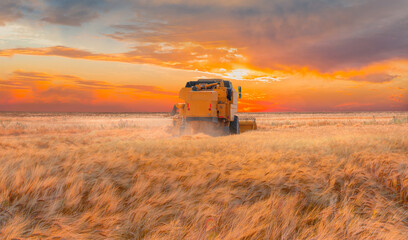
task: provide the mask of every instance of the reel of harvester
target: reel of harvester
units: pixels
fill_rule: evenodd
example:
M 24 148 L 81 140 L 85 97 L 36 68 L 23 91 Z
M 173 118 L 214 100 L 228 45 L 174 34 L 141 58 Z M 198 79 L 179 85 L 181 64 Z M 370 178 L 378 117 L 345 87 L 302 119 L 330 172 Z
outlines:
M 255 130 L 257 129 L 256 118 L 250 117 L 246 117 L 244 118 L 240 118 L 239 121 L 239 129 L 240 133 L 242 133 L 248 131 Z

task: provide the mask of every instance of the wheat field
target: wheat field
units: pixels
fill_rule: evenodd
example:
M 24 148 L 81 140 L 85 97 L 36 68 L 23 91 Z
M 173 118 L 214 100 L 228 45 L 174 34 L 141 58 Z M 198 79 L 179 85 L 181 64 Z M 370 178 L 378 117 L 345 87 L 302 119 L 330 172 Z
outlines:
M 180 136 L 171 134 L 171 118 L 166 114 L 98 114 L 14 113 L 2 112 L 0 116 L 0 239 L 408 239 L 408 112 L 327 113 L 309 114 L 239 114 L 257 118 L 258 130 L 237 135 L 216 137 L 200 134 Z

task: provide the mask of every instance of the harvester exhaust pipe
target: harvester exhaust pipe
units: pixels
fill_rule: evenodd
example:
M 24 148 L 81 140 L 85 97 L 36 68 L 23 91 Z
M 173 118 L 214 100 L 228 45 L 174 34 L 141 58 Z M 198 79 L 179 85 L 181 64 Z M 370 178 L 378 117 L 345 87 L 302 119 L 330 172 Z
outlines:
M 238 86 L 238 96 L 240 100 L 242 96 L 241 91 L 241 86 Z

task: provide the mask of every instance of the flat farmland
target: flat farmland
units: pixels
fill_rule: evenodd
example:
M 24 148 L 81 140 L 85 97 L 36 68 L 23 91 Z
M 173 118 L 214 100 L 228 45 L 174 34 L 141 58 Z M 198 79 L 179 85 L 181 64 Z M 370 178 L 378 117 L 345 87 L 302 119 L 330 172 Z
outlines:
M 164 113 L 151 114 L 31 113 L 16 113 L 2 112 L 0 116 L 0 239 L 408 239 L 408 112 L 321 113 L 242 113 L 239 117 L 256 117 L 259 129 L 238 135 L 214 137 L 202 133 L 180 136 L 173 134 L 171 117 Z

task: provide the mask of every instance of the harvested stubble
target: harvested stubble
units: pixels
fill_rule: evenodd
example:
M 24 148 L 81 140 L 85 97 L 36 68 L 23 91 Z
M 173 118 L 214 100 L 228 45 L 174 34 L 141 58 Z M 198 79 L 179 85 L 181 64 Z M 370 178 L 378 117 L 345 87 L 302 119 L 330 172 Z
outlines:
M 174 137 L 169 132 L 170 119 L 164 116 L 112 115 L 55 115 L 16 116 L 6 115 L 8 122 L 0 131 L 0 239 L 43 239 L 218 239 L 407 239 L 408 233 L 408 123 L 394 124 L 389 121 L 377 124 L 361 125 L 353 124 L 341 125 L 337 123 L 320 125 L 297 124 L 297 119 L 288 119 L 294 127 L 271 126 L 258 115 L 260 130 L 232 136 L 212 137 L 204 135 Z M 320 121 L 332 121 L 334 115 L 321 115 Z M 12 127 L 18 121 L 24 128 Z M 352 115 L 348 121 L 354 122 Z M 264 118 L 272 117 L 266 113 Z

